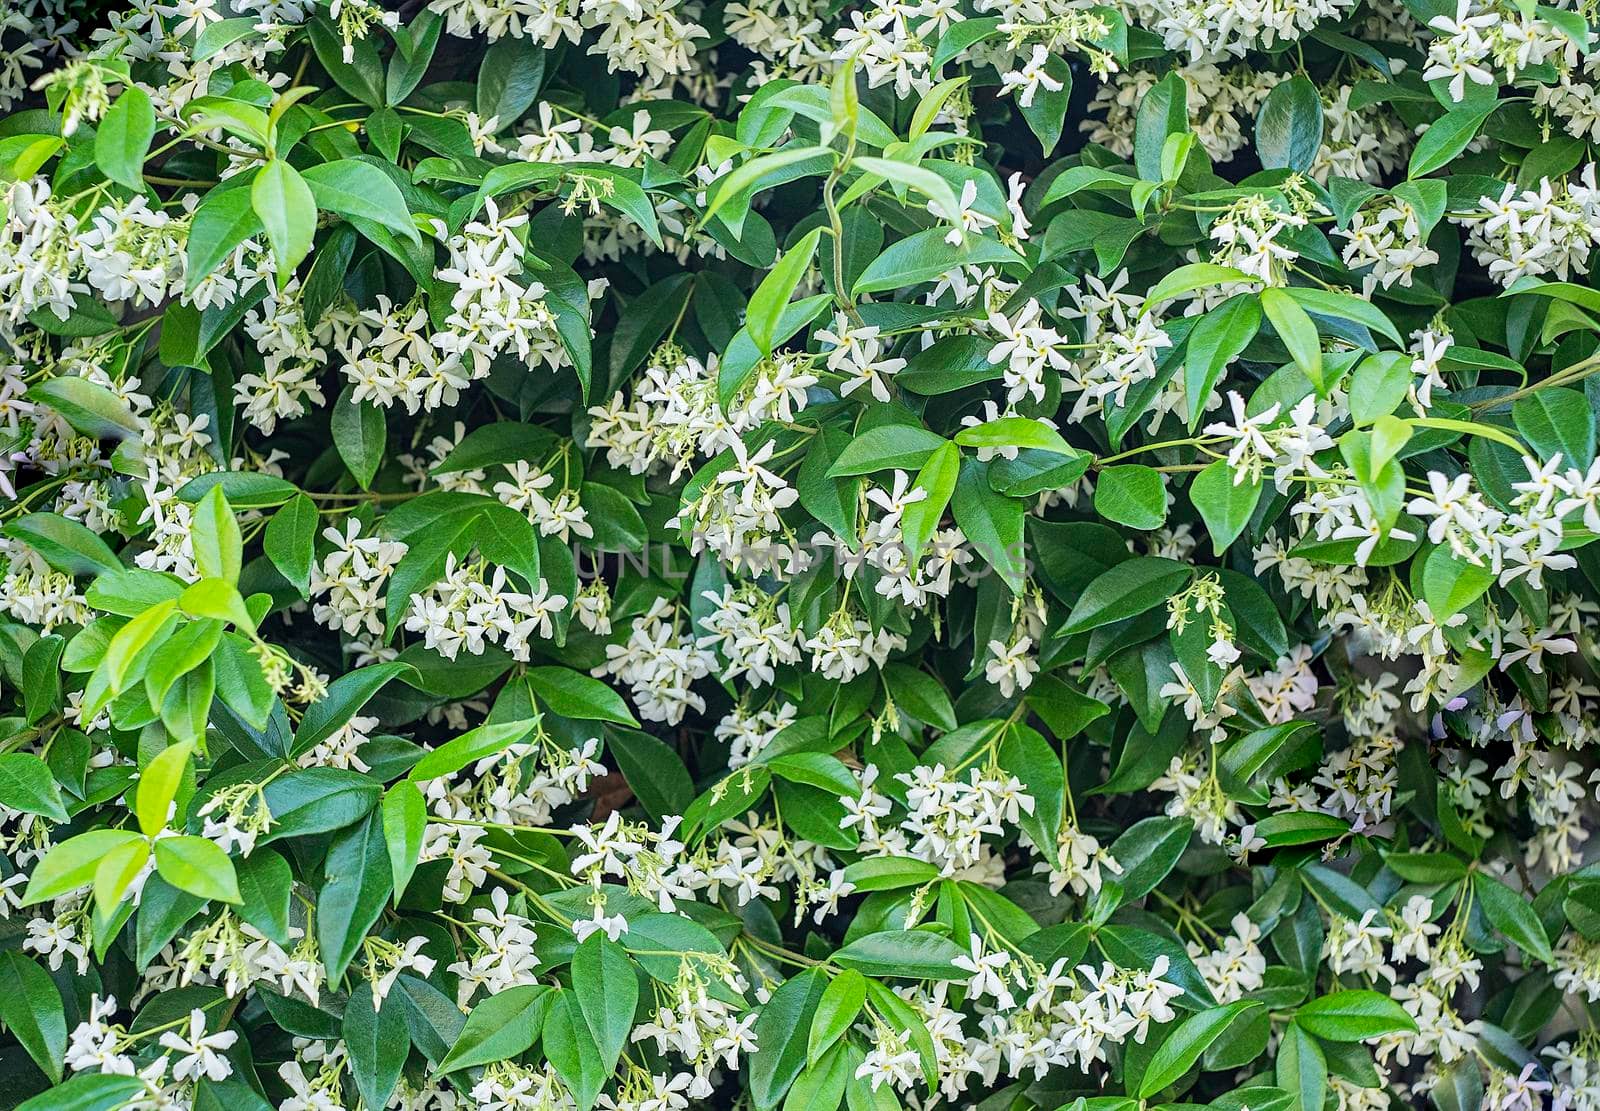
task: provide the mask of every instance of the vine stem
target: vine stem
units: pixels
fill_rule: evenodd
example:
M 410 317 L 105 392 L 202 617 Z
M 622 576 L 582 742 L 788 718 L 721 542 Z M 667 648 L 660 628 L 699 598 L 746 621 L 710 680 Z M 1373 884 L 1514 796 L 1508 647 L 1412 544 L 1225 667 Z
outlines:
M 1547 378 L 1504 394 L 1474 402 L 1471 407 L 1475 413 L 1513 402 L 1545 388 L 1563 386 L 1583 379 L 1600 371 L 1600 354 L 1596 354 L 1553 374 Z

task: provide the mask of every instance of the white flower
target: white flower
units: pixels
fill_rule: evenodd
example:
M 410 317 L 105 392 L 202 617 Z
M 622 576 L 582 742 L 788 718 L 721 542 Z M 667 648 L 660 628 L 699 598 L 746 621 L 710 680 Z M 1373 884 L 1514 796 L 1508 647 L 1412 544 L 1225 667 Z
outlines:
M 159 1044 L 179 1055 L 172 1067 L 173 1079 L 177 1081 L 193 1080 L 203 1076 L 213 1081 L 225 1080 L 232 1072 L 232 1063 L 220 1054 L 233 1046 L 238 1040 L 238 1033 L 227 1029 L 214 1034 L 206 1034 L 206 1017 L 203 1011 L 197 1009 L 190 1012 L 186 1034 L 170 1030 L 160 1035 Z
M 975 208 L 977 197 L 977 185 L 975 180 L 969 179 L 964 182 L 955 211 L 947 211 L 947 206 L 939 201 L 931 199 L 927 204 L 927 210 L 937 218 L 954 226 L 944 240 L 949 244 L 958 246 L 964 242 L 968 233 L 976 233 L 998 224 L 998 220 Z
M 1041 88 L 1049 92 L 1060 92 L 1064 87 L 1064 83 L 1051 77 L 1045 66 L 1052 56 L 1045 46 L 1035 45 L 1028 60 L 1020 69 L 1002 74 L 1002 93 L 1011 92 L 1016 94 L 1017 103 L 1023 107 L 1031 107 L 1038 92 Z

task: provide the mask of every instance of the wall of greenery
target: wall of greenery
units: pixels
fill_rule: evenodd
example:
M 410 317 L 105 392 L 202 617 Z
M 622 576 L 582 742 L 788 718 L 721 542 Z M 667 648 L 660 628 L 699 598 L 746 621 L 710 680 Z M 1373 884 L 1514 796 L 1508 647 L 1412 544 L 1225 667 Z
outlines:
M 1320 1111 L 1600 1109 L 1600 873 L 1589 863 L 1600 779 L 1600 463 L 1597 458 L 1600 85 L 1592 0 L 863 0 L 139 0 L 127 8 L 0 0 L 0 1104 L 36 1111 L 907 1109 Z

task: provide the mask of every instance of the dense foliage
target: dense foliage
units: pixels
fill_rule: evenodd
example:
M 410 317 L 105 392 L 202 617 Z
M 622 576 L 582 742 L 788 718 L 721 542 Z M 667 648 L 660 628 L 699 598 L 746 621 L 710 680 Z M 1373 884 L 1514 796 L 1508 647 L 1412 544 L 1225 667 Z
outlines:
M 1600 294 L 1586 279 L 1600 236 L 1600 85 L 1591 0 L 863 0 L 427 0 L 141 0 L 112 12 L 0 0 L 0 1098 L 33 1111 L 190 1108 L 894 1111 L 898 1107 L 1289 1110 L 1600 1108 L 1600 869 L 1586 865 L 1599 776 Z

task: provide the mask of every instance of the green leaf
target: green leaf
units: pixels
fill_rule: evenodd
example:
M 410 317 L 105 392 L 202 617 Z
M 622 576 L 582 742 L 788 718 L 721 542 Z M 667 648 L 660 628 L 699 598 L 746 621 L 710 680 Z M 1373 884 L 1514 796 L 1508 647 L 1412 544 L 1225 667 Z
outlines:
M 372 479 L 383 462 L 387 428 L 383 412 L 373 404 L 354 401 L 352 397 L 353 386 L 347 385 L 334 404 L 330 419 L 330 431 L 340 457 L 363 490 L 369 489 Z
M 545 75 L 547 53 L 542 50 L 531 50 L 515 36 L 508 35 L 491 43 L 479 69 L 475 100 L 478 116 L 483 120 L 497 118 L 502 129 L 509 129 L 533 104 Z
M 1165 522 L 1167 515 L 1167 493 L 1160 473 L 1148 466 L 1137 464 L 1125 464 L 1106 467 L 1100 471 L 1095 484 L 1094 504 L 1097 512 L 1109 521 L 1142 531 L 1156 530 Z
M 828 478 L 846 477 L 890 469 L 908 469 L 922 466 L 935 450 L 949 441 L 919 425 L 905 424 L 885 424 L 868 429 L 852 439 L 827 470 Z
M 1368 300 L 1345 293 L 1308 287 L 1285 287 L 1284 292 L 1308 312 L 1357 323 L 1400 344 L 1404 342 L 1398 330 L 1385 314 Z
M 197 571 L 203 576 L 224 579 L 231 583 L 237 583 L 242 564 L 242 540 L 238 524 L 221 486 L 212 488 L 197 504 L 193 513 L 191 537 Z
M 122 564 L 100 536 L 81 524 L 53 513 L 30 513 L 10 522 L 1 531 L 5 536 L 23 541 L 55 569 L 71 575 L 90 575 L 123 570 Z
M 352 220 L 359 227 L 363 220 L 382 227 L 414 243 L 420 243 L 420 236 L 401 192 L 389 175 L 371 163 L 355 159 L 342 159 L 309 167 L 303 176 L 306 189 L 305 202 L 313 212 L 317 209 L 336 213 Z
M 1431 1090 L 1430 1095 L 1438 1111 L 1481 1111 L 1485 1104 L 1483 1078 L 1480 1065 L 1476 1057 L 1469 1055 L 1459 1059 L 1443 1069 L 1438 1084 Z
M 846 865 L 845 878 L 860 892 L 891 890 L 932 882 L 940 878 L 939 870 L 927 862 L 911 858 L 884 856 L 874 856 Z
M 102 858 L 120 846 L 141 840 L 140 835 L 130 830 L 112 829 L 95 829 L 73 837 L 52 847 L 32 871 L 22 902 L 25 906 L 56 898 L 90 884 Z
M 88 712 L 94 713 L 115 693 L 120 693 L 127 685 L 130 671 L 156 637 L 169 627 L 176 605 L 169 599 L 151 606 L 132 618 L 113 635 L 93 678 L 104 682 L 107 689 L 105 696 L 96 698 L 86 698 Z
M 1218 1038 L 1241 1011 L 1261 1005 L 1252 1001 L 1241 1000 L 1222 1006 L 1206 1010 L 1185 1019 L 1157 1049 L 1146 1068 L 1139 1087 L 1139 1099 L 1148 1099 L 1181 1079 L 1198 1061 L 1207 1048 Z
M 956 444 L 946 441 L 938 446 L 928 457 L 917 474 L 911 489 L 925 491 L 924 497 L 905 506 L 901 519 L 901 538 L 906 547 L 908 560 L 915 561 L 920 555 L 924 546 L 937 529 L 954 491 L 959 474 L 961 454 Z
M 1054 676 L 1040 674 L 1029 689 L 1026 698 L 1030 709 L 1039 716 L 1058 741 L 1068 740 L 1076 736 L 1095 721 L 1109 713 L 1109 707 L 1099 700 L 1091 698 Z
M 1109 852 L 1122 868 L 1118 880 L 1122 888 L 1124 902 L 1130 902 L 1145 895 L 1164 879 L 1176 865 L 1191 838 L 1194 823 L 1185 818 L 1157 816 L 1144 819 L 1132 825 L 1113 842 Z
M 263 795 L 273 822 L 264 840 L 269 841 L 329 832 L 346 827 L 362 819 L 377 806 L 383 789 L 379 783 L 352 770 L 324 766 L 296 770 L 277 777 L 263 787 Z
M 1190 499 L 1204 522 L 1212 541 L 1213 553 L 1220 556 L 1242 532 L 1249 523 L 1263 492 L 1263 484 L 1258 481 L 1235 482 L 1234 473 L 1226 459 L 1218 459 L 1209 464 L 1194 477 L 1189 490 Z
M 836 1111 L 857 1071 L 865 1062 L 864 1053 L 851 1042 L 837 1045 L 816 1062 L 808 1062 L 808 1066 L 796 1079 L 783 1103 L 783 1111 Z
M 92 893 L 96 915 L 108 918 L 112 916 L 151 857 L 149 842 L 137 840 L 114 849 L 103 857 L 95 870 Z
M 108 179 L 139 192 L 144 190 L 143 167 L 156 131 L 156 115 L 149 95 L 137 85 L 128 84 L 100 121 L 94 140 L 94 155 L 96 163 Z
M 206 195 L 193 215 L 186 244 L 185 291 L 191 293 L 230 256 L 239 244 L 263 230 L 263 225 L 253 206 L 252 197 L 254 189 L 223 185 L 213 189 Z
M 1251 282 L 1258 280 L 1235 268 L 1209 263 L 1188 263 L 1174 269 L 1158 281 L 1146 294 L 1146 305 L 1152 305 L 1198 289 L 1204 289 L 1224 283 Z
M 572 991 L 558 989 L 546 1014 L 542 1033 L 544 1053 L 568 1088 L 579 1111 L 589 1111 L 610 1074 L 601 1065 L 599 1054 Z
M 306 182 L 290 164 L 280 159 L 274 159 L 264 164 L 255 174 L 250 188 L 251 204 L 272 247 L 280 288 L 310 251 L 316 227 L 316 201 Z
M 660 821 L 672 815 L 681 815 L 694 799 L 694 784 L 682 759 L 670 745 L 647 733 L 631 729 L 611 729 L 606 732 L 606 750 L 612 756 L 640 804 L 653 819 Z
M 1335 1042 L 1356 1042 L 1397 1032 L 1416 1032 L 1416 1023 L 1402 1007 L 1387 996 L 1371 990 L 1343 990 L 1311 1000 L 1300 1007 L 1293 1020 L 1306 1031 L 1320 1038 Z
M 1019 500 L 995 493 L 987 479 L 991 463 L 963 462 L 952 497 L 952 511 L 956 523 L 981 562 L 996 572 L 1013 595 L 1022 594 L 1026 573 L 1026 554 L 1024 546 L 1024 504 Z
M 398 993 L 392 993 L 382 1001 L 381 1007 L 375 1006 L 371 983 L 362 983 L 353 990 L 345 1007 L 341 1033 L 347 1050 L 350 1070 L 364 1105 L 370 1108 L 385 1107 L 398 1081 L 411 1044 L 402 1001 Z
M 742 328 L 734 334 L 725 351 L 718 373 L 718 399 L 725 409 L 733 406 L 735 399 L 757 371 L 763 356 L 748 328 Z M 783 304 L 780 308 L 770 339 L 773 346 L 786 342 L 818 316 L 833 300 L 828 294 L 822 293 Z
M 392 876 L 380 816 L 373 812 L 363 821 L 337 835 L 331 840 L 323 870 L 324 879 L 317 901 L 316 927 L 318 944 L 330 981 L 342 976 L 366 934 L 381 913 L 392 890 Z
M 465 556 L 475 538 L 471 533 L 483 518 L 484 508 L 481 504 L 472 504 L 436 518 L 426 527 L 404 537 L 410 547 L 390 575 L 385 595 L 385 636 L 392 636 L 404 621 L 414 595 L 425 591 L 441 578 L 450 555 Z
M 943 730 L 953 730 L 958 726 L 958 721 L 948 693 L 936 678 L 905 664 L 889 663 L 881 671 L 886 688 L 898 707 L 917 719 Z
M 634 965 L 620 945 L 612 941 L 602 931 L 595 931 L 579 944 L 572 958 L 572 990 L 580 1013 L 596 1048 L 602 1070 L 608 1074 L 614 1070 L 631 1033 L 638 1000 L 638 979 Z
M 1038 139 L 1044 156 L 1049 158 L 1060 141 L 1067 115 L 1073 88 L 1072 71 L 1065 58 L 1052 52 L 1046 59 L 1043 69 L 1046 75 L 1062 87 L 1053 90 L 1041 85 L 1036 88 L 1030 104 L 1018 104 L 1018 111 Z
M 1247 346 L 1259 329 L 1261 314 L 1259 299 L 1253 294 L 1237 294 L 1202 316 L 1190 332 L 1186 345 L 1184 376 L 1188 428 L 1193 433 L 1204 414 L 1206 405 L 1227 367 Z
M 175 636 L 159 649 L 146 672 L 146 693 L 151 699 L 151 705 L 158 705 L 157 693 L 153 693 L 151 678 L 157 664 L 163 662 L 168 648 L 181 642 L 189 652 L 197 654 L 204 648 L 207 655 L 192 666 L 182 660 L 176 674 L 163 677 L 166 688 L 154 687 L 159 694 L 160 717 L 172 740 L 198 742 L 203 739 L 216 693 L 216 665 L 211 655 L 221 642 L 222 628 L 219 622 L 208 620 L 191 623 L 181 629 L 183 634 L 196 630 L 198 635 Z
M 1302 73 L 1274 86 L 1262 103 L 1256 122 L 1256 152 L 1264 169 L 1288 168 L 1304 174 L 1310 170 L 1321 145 L 1323 132 L 1323 114 L 1320 94 L 1314 84 Z
M 807 1063 L 813 1065 L 844 1036 L 854 1023 L 866 1001 L 868 981 L 860 972 L 847 968 L 834 977 L 821 997 L 809 1028 L 807 1047 Z
M 249 17 L 237 17 L 206 24 L 197 37 L 191 52 L 194 62 L 203 61 L 215 55 L 225 47 L 257 33 L 259 20 Z
M 1276 1085 L 1291 1094 L 1291 1111 L 1322 1111 L 1328 1084 L 1328 1073 L 1326 1056 L 1314 1037 L 1296 1023 L 1290 1022 L 1279 1044 L 1275 1068 Z
M 20 134 L 10 136 L 0 144 L 0 170 L 16 181 L 28 180 L 62 149 L 65 143 L 59 135 Z M 45 309 L 48 318 L 58 319 L 54 311 Z
M 196 746 L 194 742 L 186 741 L 169 746 L 154 757 L 142 771 L 138 780 L 135 810 L 141 829 L 148 838 L 166 829 L 172 818 L 171 811 Z
M 315 747 L 345 725 L 390 680 L 411 669 L 409 665 L 396 662 L 387 662 L 357 669 L 340 676 L 330 684 L 325 695 L 307 709 L 294 738 L 294 753 L 298 755 Z
M 1262 309 L 1297 366 L 1321 395 L 1326 389 L 1322 371 L 1322 350 L 1316 327 L 1305 310 L 1287 291 L 1277 287 L 1270 287 L 1261 291 L 1260 298 Z
M 61 660 L 64 654 L 66 642 L 60 635 L 51 634 L 39 638 L 23 653 L 22 666 L 21 693 L 28 724 L 37 724 L 63 707 Z
M 292 947 L 289 932 L 289 915 L 293 878 L 287 862 L 275 851 L 258 846 L 250 855 L 236 863 L 236 874 L 241 896 L 241 903 L 237 911 L 241 918 L 286 949 Z
M 1473 894 L 1481 904 L 1484 914 L 1497 930 L 1527 954 L 1547 965 L 1554 964 L 1554 959 L 1549 939 L 1542 923 L 1530 904 L 1505 884 L 1484 872 L 1478 871 L 1472 875 Z
M 67 1040 L 67 1030 L 62 999 L 56 984 L 39 965 L 16 949 L 0 953 L 0 1019 L 8 1032 L 18 1040 L 41 1070 L 57 1085 L 61 1082 L 63 1061 Z
M 852 296 L 907 287 L 934 280 L 958 266 L 1002 266 L 1023 264 L 1021 257 L 995 240 L 970 234 L 956 244 L 947 243 L 948 229 L 937 226 L 911 235 L 893 243 L 869 264 L 853 286 Z
M 1512 406 L 1512 416 L 1517 429 L 1543 460 L 1548 461 L 1560 454 L 1564 466 L 1585 469 L 1594 461 L 1596 450 L 1596 431 L 1594 410 L 1584 393 L 1571 389 L 1551 387 L 1540 389 L 1515 401 Z
M 1524 294 L 1548 297 L 1581 307 L 1592 312 L 1600 312 L 1600 292 L 1587 286 L 1566 282 L 1547 282 L 1531 276 L 1525 276 L 1512 283 L 1500 296 L 1506 297 Z
M 1380 417 L 1392 414 L 1408 395 L 1414 379 L 1411 368 L 1412 358 L 1407 354 L 1395 352 L 1383 352 L 1369 356 L 1357 365 L 1352 375 L 1349 393 L 1352 418 L 1358 426 L 1368 425 Z
M 872 976 L 938 980 L 965 979 L 968 974 L 952 965 L 954 960 L 965 955 L 965 951 L 945 936 L 923 930 L 888 930 L 866 935 L 840 948 L 833 956 L 834 963 Z
M 824 427 L 815 438 L 815 447 L 807 451 L 798 471 L 796 486 L 801 507 L 836 535 L 848 535 L 854 530 L 861 484 L 859 477 L 834 478 L 829 475 L 830 464 L 839 457 L 850 440 L 849 433 L 840 428 Z
M 1430 551 L 1422 566 L 1422 597 L 1430 608 L 1434 621 L 1442 623 L 1483 596 L 1494 583 L 1496 576 L 1491 568 L 1470 563 L 1453 553 L 1447 545 L 1439 545 Z
M 1369 890 L 1343 874 L 1319 864 L 1305 864 L 1300 869 L 1300 875 L 1307 888 L 1314 893 L 1322 903 L 1348 918 L 1359 921 L 1368 910 L 1381 911 L 1381 906 Z
M 770 269 L 750 298 L 745 327 L 764 358 L 771 355 L 779 319 L 812 262 L 822 233 L 820 226 L 808 233 Z
M 1187 87 L 1182 75 L 1174 70 L 1146 92 L 1140 101 L 1137 113 L 1134 140 L 1134 159 L 1139 178 L 1149 182 L 1162 181 L 1161 160 L 1168 137 L 1188 132 Z
M 746 1069 L 750 1094 L 755 1107 L 764 1111 L 777 1106 L 805 1066 L 810 1027 L 825 991 L 827 980 L 819 968 L 807 968 L 782 983 L 763 1007 L 752 1029 L 759 1049 L 748 1062 Z
M 436 1071 L 442 1074 L 512 1058 L 526 1051 L 538 1037 L 553 998 L 551 990 L 543 985 L 519 985 L 488 996 L 476 1005 L 469 1014 L 459 1036 Z
M 1418 852 L 1414 853 L 1387 853 L 1384 857 L 1385 864 L 1397 875 L 1408 882 L 1426 885 L 1438 885 L 1458 881 L 1466 876 L 1466 865 L 1458 858 L 1447 853 L 1435 852 Z
M 967 53 L 977 44 L 1000 34 L 1000 26 L 1003 21 L 1000 17 L 989 16 L 973 18 L 951 23 L 940 34 L 931 64 L 933 71 L 938 71 L 948 62 Z
M 965 387 L 999 379 L 1004 375 L 1004 366 L 990 362 L 988 356 L 995 345 L 982 336 L 959 334 L 936 339 L 928 348 L 909 355 L 908 365 L 895 376 L 895 385 L 911 393 L 929 396 L 953 392 Z
M 118 1111 L 135 1103 L 138 1098 L 147 1094 L 146 1082 L 142 1078 L 101 1073 L 80 1073 L 69 1078 L 65 1083 L 26 1100 L 17 1106 L 17 1111 Z
M 236 904 L 242 901 L 233 864 L 225 852 L 211 840 L 197 836 L 177 836 L 159 839 L 154 843 L 157 868 L 163 879 L 178 889 L 205 898 Z
M 221 485 L 228 500 L 235 510 L 270 507 L 284 504 L 299 492 L 294 485 L 273 475 L 244 471 L 218 471 L 198 476 L 183 485 L 178 492 L 180 499 L 195 504 L 214 486 Z
M 142 422 L 134 416 L 126 402 L 104 386 L 73 374 L 48 378 L 30 387 L 25 395 L 28 400 L 44 403 L 53 409 L 77 431 L 93 439 L 126 440 L 140 437 Z
M 1173 560 L 1149 556 L 1134 558 L 1110 567 L 1092 580 L 1078 599 L 1061 631 L 1063 635 L 1086 632 L 1106 624 L 1136 616 L 1163 603 L 1187 584 L 1191 575 L 1190 568 Z
M 296 494 L 269 519 L 263 534 L 263 550 L 276 569 L 304 598 L 308 596 L 311 569 L 314 562 L 314 548 L 319 516 L 315 503 L 304 494 Z
M 790 752 L 763 761 L 774 775 L 789 782 L 814 786 L 840 797 L 860 798 L 861 793 L 860 784 L 844 763 L 836 757 L 818 752 Z M 765 750 L 757 759 L 767 756 Z
M 178 606 L 189 617 L 212 619 L 231 623 L 241 631 L 253 631 L 256 622 L 235 585 L 221 578 L 204 578 L 186 588 L 179 598 Z
M 1053 851 L 1062 822 L 1065 788 L 1062 757 L 1060 752 L 1036 730 L 1021 722 L 1013 722 L 1007 729 L 995 755 L 999 766 L 1026 784 L 1035 802 L 1034 809 L 1019 814 L 1019 824 L 1033 843 L 1046 855 Z
M 425 799 L 414 781 L 407 779 L 393 784 L 384 794 L 381 813 L 384 837 L 391 868 L 394 903 L 398 903 L 418 863 L 428 817 Z
M 48 765 L 41 758 L 30 753 L 7 753 L 0 756 L 0 804 L 12 810 L 44 816 L 54 821 L 66 823 L 69 819 L 62 796 Z
M 502 505 L 491 505 L 483 508 L 475 533 L 478 552 L 484 558 L 521 575 L 532 588 L 540 581 L 539 540 L 525 514 Z M 591 501 L 589 519 L 591 526 L 602 527 Z
M 1472 108 L 1470 103 L 1447 112 L 1444 116 L 1428 125 L 1412 151 L 1407 174 L 1408 178 L 1420 178 L 1448 164 L 1470 144 L 1486 120 L 1499 106 L 1498 102 L 1490 102 L 1486 107 Z
M 475 728 L 424 754 L 411 769 L 407 778 L 415 784 L 444 776 L 449 776 L 477 761 L 493 755 L 532 734 L 538 723 L 532 720 L 520 720 L 515 722 L 486 724 Z
M 792 147 L 787 149 L 760 156 L 743 163 L 718 180 L 717 188 L 708 194 L 706 207 L 699 222 L 703 225 L 709 224 L 725 205 L 737 198 L 741 201 L 739 208 L 748 208 L 751 193 L 759 188 L 763 179 L 780 171 L 814 159 L 834 157 L 826 147 Z
M 1349 822 L 1335 816 L 1316 812 L 1284 812 L 1270 815 L 1256 824 L 1256 833 L 1268 848 L 1317 843 L 1337 839 L 1350 833 Z
M 964 446 L 999 448 L 1032 448 L 1074 458 L 1087 454 L 1068 444 L 1055 429 L 1040 421 L 1019 417 L 1003 417 L 965 428 L 955 436 L 955 443 Z
M 526 677 L 540 704 L 559 715 L 577 720 L 612 722 L 627 726 L 638 726 L 637 722 L 620 695 L 608 685 L 570 668 L 548 666 L 527 669 Z

